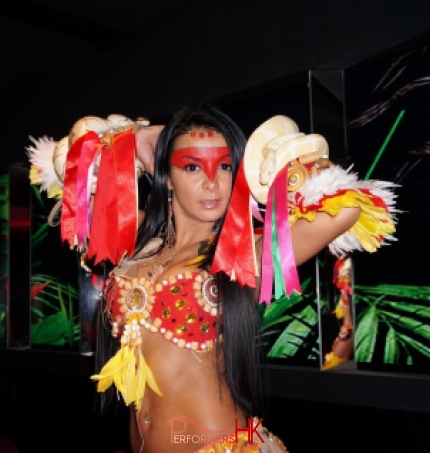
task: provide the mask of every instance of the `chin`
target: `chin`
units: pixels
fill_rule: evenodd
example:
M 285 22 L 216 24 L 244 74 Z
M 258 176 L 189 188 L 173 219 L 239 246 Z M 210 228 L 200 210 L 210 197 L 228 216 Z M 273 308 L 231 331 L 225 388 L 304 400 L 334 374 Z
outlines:
M 202 220 L 206 222 L 215 222 L 224 215 L 224 211 L 222 212 L 214 212 L 204 216 L 202 216 Z

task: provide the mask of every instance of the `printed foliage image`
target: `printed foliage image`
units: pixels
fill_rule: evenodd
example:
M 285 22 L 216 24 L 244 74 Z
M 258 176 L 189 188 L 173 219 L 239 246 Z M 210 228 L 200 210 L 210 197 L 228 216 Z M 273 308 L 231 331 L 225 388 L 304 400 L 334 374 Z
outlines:
M 79 293 L 77 279 L 77 262 L 76 255 L 66 248 L 62 248 L 59 236 L 59 227 L 51 227 L 48 221 L 48 217 L 53 200 L 48 199 L 33 185 L 32 240 L 32 278 L 31 311 L 32 316 L 31 331 L 31 339 L 32 345 L 45 345 L 65 347 L 75 349 L 80 340 Z
M 396 190 L 398 197 L 397 231 L 394 235 L 397 241 L 383 247 L 376 255 L 354 254 L 355 270 L 354 299 L 356 314 L 356 360 L 359 369 L 393 369 L 401 371 L 430 371 L 430 289 L 427 265 L 430 249 L 428 230 L 430 211 L 428 195 L 430 191 L 430 137 L 429 116 L 430 94 L 430 48 L 424 47 L 397 56 L 362 66 L 346 73 L 347 127 L 349 157 L 354 164 L 354 170 L 364 177 L 388 180 L 400 185 Z
M 282 363 L 292 365 L 314 367 L 320 367 L 318 312 L 318 305 L 315 288 L 315 266 L 313 261 L 302 269 L 301 276 L 301 294 L 293 293 L 290 297 L 284 296 L 278 299 L 273 299 L 271 305 L 261 304 L 257 307 L 261 322 L 260 339 L 267 357 L 274 362 L 282 358 Z

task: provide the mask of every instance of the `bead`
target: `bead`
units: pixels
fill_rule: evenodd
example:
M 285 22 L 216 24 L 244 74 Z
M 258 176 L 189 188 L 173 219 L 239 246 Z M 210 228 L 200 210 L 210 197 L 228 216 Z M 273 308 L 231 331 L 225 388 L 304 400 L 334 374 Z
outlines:
M 166 319 L 170 318 L 171 314 L 171 309 L 172 308 L 168 307 L 164 310 L 163 309 L 162 316 L 165 320 Z
M 180 324 L 182 325 L 178 325 L 175 330 L 176 330 L 176 333 L 180 335 L 181 334 L 185 333 L 188 329 L 188 327 L 184 325 Z
M 196 315 L 193 313 L 191 313 L 185 316 L 185 321 L 186 319 L 187 323 L 194 323 L 196 319 Z
M 178 299 L 175 303 L 175 307 L 179 310 L 182 310 L 186 303 L 186 301 L 182 299 Z
M 209 329 L 209 324 L 210 323 L 206 322 L 200 326 L 200 331 L 204 333 L 207 333 Z
M 170 292 L 173 296 L 174 295 L 178 294 L 180 291 L 180 287 L 177 285 L 173 285 L 172 287 L 171 285 Z

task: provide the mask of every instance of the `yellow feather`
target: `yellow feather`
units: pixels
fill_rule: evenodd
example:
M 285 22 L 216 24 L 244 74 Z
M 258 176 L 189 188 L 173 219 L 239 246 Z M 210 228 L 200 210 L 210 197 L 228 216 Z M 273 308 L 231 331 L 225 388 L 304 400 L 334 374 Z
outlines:
M 145 392 L 146 384 L 156 393 L 160 396 L 163 396 L 156 382 L 152 372 L 148 366 L 138 346 L 134 347 L 124 346 L 105 365 L 99 374 L 91 376 L 91 379 L 99 381 L 97 388 L 98 392 L 104 392 L 113 384 L 121 394 L 126 405 L 130 405 L 131 403 L 135 403 L 137 411 L 139 409 Z

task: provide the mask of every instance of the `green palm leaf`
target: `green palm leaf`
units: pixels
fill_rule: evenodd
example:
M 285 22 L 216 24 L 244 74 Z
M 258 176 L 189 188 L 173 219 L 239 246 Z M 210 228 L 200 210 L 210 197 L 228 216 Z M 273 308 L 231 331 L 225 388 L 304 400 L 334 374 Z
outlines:
M 430 358 L 430 351 L 428 343 L 424 343 L 417 340 L 408 335 L 400 334 L 399 333 L 399 337 L 407 344 L 413 349 L 417 351 L 420 354 L 428 358 Z
M 396 331 L 392 328 L 390 328 L 387 335 L 384 353 L 384 363 L 398 363 L 400 355 L 399 345 L 397 341 L 397 336 Z
M 383 363 L 394 364 L 404 364 L 408 365 L 426 360 L 430 357 L 430 287 L 426 286 L 394 285 L 383 284 L 374 287 L 360 286 L 355 286 L 355 297 L 357 317 L 356 338 L 356 355 L 357 361 L 377 363 L 380 359 Z
M 374 353 L 378 329 L 378 319 L 376 307 L 372 305 L 363 312 L 360 318 L 355 332 L 356 338 L 356 361 L 370 362 Z
M 262 311 L 260 312 L 261 322 L 261 329 L 264 330 L 270 326 L 272 326 L 281 322 L 281 315 L 298 304 L 300 302 L 303 300 L 303 295 L 295 293 L 292 293 L 290 297 L 282 297 L 276 300 L 273 300 L 271 304 L 267 305 L 263 304 L 258 307 Z M 302 286 L 302 294 L 305 292 L 310 282 L 310 279 L 307 279 Z
M 49 316 L 44 320 L 32 325 L 31 328 L 31 340 L 33 344 L 65 345 L 69 330 L 69 325 L 67 317 L 61 312 L 59 312 Z
M 268 354 L 268 357 L 292 357 L 297 354 L 298 351 L 309 336 L 318 319 L 316 312 L 309 304 L 284 330 L 274 343 Z

